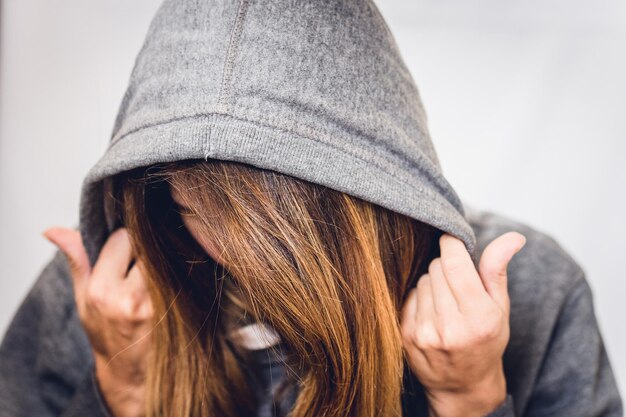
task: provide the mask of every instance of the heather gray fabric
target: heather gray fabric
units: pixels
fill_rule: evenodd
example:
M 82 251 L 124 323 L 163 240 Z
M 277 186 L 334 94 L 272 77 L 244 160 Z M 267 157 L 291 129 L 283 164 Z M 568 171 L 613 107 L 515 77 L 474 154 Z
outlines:
M 145 42 L 139 54 L 113 130 L 109 149 L 87 175 L 81 199 L 80 220 L 82 235 L 93 263 L 108 233 L 103 206 L 103 178 L 120 171 L 153 163 L 186 158 L 208 158 L 238 161 L 284 173 L 339 190 L 424 221 L 461 238 L 473 254 L 475 238 L 463 215 L 463 208 L 458 196 L 444 177 L 428 133 L 426 119 L 415 84 L 382 17 L 372 2 L 328 0 L 302 1 L 202 1 L 178 0 L 164 2 L 153 19 Z
M 594 312 L 593 297 L 582 267 L 550 236 L 499 214 L 465 205 L 444 177 L 428 132 L 426 118 L 416 86 L 385 23 L 372 1 L 166 0 L 156 14 L 135 65 L 112 132 L 110 146 L 84 179 L 79 210 L 79 227 L 92 264 L 114 225 L 104 198 L 109 176 L 121 171 L 165 161 L 202 158 L 237 161 L 272 170 L 333 188 L 428 223 L 463 240 L 475 263 L 489 241 L 512 229 L 527 236 L 527 244 L 509 265 L 509 291 L 511 299 L 511 336 L 504 358 L 508 397 L 489 417 L 538 416 L 622 417 L 622 403 Z M 110 416 L 95 380 L 89 345 L 76 314 L 67 262 L 59 251 L 43 270 L 14 318 L 0 346 L 0 412 L 2 416 Z M 258 417 L 272 416 L 271 391 L 282 373 L 278 360 L 261 361 L 270 352 L 261 350 L 250 375 L 263 402 Z M 406 416 L 426 416 L 423 390 L 416 378 L 406 378 L 404 406 Z
M 508 270 L 511 305 L 511 336 L 503 357 L 508 395 L 506 401 L 488 417 L 538 417 L 543 416 L 592 417 L 623 417 L 622 402 L 594 312 L 593 297 L 583 269 L 554 239 L 540 231 L 492 212 L 471 208 L 466 205 L 468 222 L 477 237 L 477 248 L 480 253 L 491 240 L 505 232 L 515 230 L 527 236 L 527 244 L 511 261 Z M 93 378 L 93 364 L 87 339 L 78 319 L 74 304 L 69 266 L 61 253 L 57 252 L 54 257 L 45 267 L 14 318 L 0 346 L 0 415 L 18 417 L 86 416 L 111 417 L 108 413 Z M 267 366 L 272 361 L 270 356 L 259 368 L 266 382 L 259 389 L 260 395 L 268 392 L 267 375 L 279 376 L 283 372 L 277 365 Z M 427 416 L 423 410 L 423 397 L 419 390 L 408 405 L 406 416 Z M 271 403 L 267 396 L 258 417 L 270 417 Z M 260 360 L 270 353 L 258 351 Z
M 492 212 L 470 208 L 466 205 L 469 223 L 477 238 L 477 247 L 480 254 L 488 242 L 506 231 L 515 230 L 527 236 L 526 246 L 509 263 L 509 292 L 511 300 L 511 337 L 503 358 L 508 394 L 506 402 L 488 417 L 537 417 L 552 416 L 575 417 L 623 417 L 622 402 L 595 316 L 592 293 L 587 282 L 584 271 L 554 239 L 540 231 Z M 72 285 L 69 267 L 63 255 L 58 251 L 43 270 L 13 320 L 0 346 L 0 416 L 23 417 L 81 416 L 110 417 L 93 379 L 93 364 L 87 339 L 77 317 L 72 294 Z M 268 366 L 272 361 L 269 352 L 259 352 L 259 372 L 265 372 L 265 382 L 270 372 L 275 378 L 283 372 L 276 364 Z M 421 407 L 422 396 L 418 390 L 405 416 L 427 416 Z M 258 417 L 270 417 L 271 403 L 267 398 Z M 268 392 L 268 383 L 258 388 L 260 395 Z

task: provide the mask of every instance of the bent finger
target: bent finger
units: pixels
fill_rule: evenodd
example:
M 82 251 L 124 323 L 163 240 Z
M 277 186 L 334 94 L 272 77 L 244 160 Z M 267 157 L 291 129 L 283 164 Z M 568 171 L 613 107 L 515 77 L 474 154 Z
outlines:
M 431 285 L 432 295 L 435 313 L 439 316 L 446 316 L 459 311 L 458 303 L 444 275 L 441 263 L 441 258 L 438 257 L 431 262 L 429 266 L 429 274 L 431 277 Z
M 416 310 L 417 306 L 417 288 L 413 287 L 409 292 L 404 302 L 402 307 L 400 316 L 400 320 L 402 327 L 411 328 L 413 324 Z
M 134 290 L 143 292 L 147 292 L 147 285 L 145 273 L 145 269 L 139 260 L 133 265 L 128 273 L 124 282 L 124 285 Z
M 461 311 L 466 310 L 470 310 L 477 305 L 483 302 L 489 296 L 487 292 L 468 252 L 464 244 L 460 239 L 448 234 L 445 234 L 440 237 L 441 259 L 441 264 L 444 275 Z
M 105 275 L 110 279 L 115 279 L 120 280 L 124 278 L 131 262 L 133 258 L 133 253 L 131 243 L 126 228 L 118 228 L 109 236 L 102 249 L 94 267 L 94 271 L 98 270 L 98 275 Z
M 423 274 L 417 282 L 417 291 L 416 298 L 417 296 L 416 320 L 427 320 L 435 315 L 432 288 L 431 290 L 432 282 L 431 284 L 432 277 L 428 274 Z

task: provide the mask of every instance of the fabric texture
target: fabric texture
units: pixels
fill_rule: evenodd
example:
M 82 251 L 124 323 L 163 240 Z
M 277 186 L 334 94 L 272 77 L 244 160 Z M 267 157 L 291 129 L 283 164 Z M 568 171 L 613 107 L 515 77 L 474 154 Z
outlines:
M 285 174 L 341 191 L 427 223 L 462 240 L 475 263 L 488 243 L 505 232 L 518 231 L 527 237 L 525 248 L 512 259 L 508 270 L 511 305 L 511 337 L 503 357 L 508 398 L 487 417 L 539 416 L 622 417 L 622 402 L 594 312 L 593 297 L 582 267 L 549 235 L 505 216 L 465 205 L 445 178 L 427 128 L 427 119 L 416 85 L 381 14 L 371 0 L 323 0 L 301 1 L 271 0 L 165 0 L 154 17 L 136 61 L 112 131 L 108 149 L 85 176 L 81 191 L 78 225 L 92 265 L 115 225 L 104 198 L 112 175 L 132 168 L 181 159 L 232 160 Z M 75 310 L 68 262 L 59 251 L 44 268 L 13 319 L 0 347 L 0 416 L 110 416 L 94 375 L 90 347 Z M 255 350 L 256 360 L 249 370 L 262 402 L 258 417 L 273 416 L 272 391 L 283 372 L 279 359 L 269 348 Z M 423 391 L 418 384 L 406 388 L 405 416 L 426 416 Z M 277 407 L 288 411 L 289 402 Z

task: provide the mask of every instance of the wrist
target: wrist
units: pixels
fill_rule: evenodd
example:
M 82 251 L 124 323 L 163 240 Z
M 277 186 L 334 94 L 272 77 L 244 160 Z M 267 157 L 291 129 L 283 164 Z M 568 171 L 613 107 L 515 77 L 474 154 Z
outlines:
M 95 372 L 98 387 L 107 406 L 115 417 L 136 417 L 144 415 L 145 407 L 145 386 L 143 382 L 123 377 L 114 373 L 112 368 L 108 366 L 103 358 L 96 357 Z
M 134 363 L 122 362 L 120 357 L 112 360 L 105 356 L 95 353 L 94 354 L 95 369 L 98 377 L 102 377 L 104 381 L 112 381 L 116 385 L 120 385 L 136 387 L 142 386 L 145 382 L 145 369 Z
M 445 390 L 434 391 L 426 389 L 426 393 L 429 404 L 429 417 L 483 417 L 498 408 L 506 399 L 507 394 L 506 387 L 506 381 L 503 371 L 500 370 L 479 383 L 463 389 Z

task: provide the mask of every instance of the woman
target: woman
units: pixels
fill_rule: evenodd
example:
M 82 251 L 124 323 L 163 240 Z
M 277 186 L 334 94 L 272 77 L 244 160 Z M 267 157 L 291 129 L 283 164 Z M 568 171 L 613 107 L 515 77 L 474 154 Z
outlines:
M 153 20 L 116 119 L 109 148 L 85 178 L 81 196 L 79 232 L 57 227 L 45 233 L 60 249 L 32 289 L 3 340 L 0 358 L 0 406 L 4 414 L 19 416 L 191 416 L 285 415 L 300 416 L 619 416 L 623 408 L 594 314 L 591 293 L 582 269 L 550 236 L 497 214 L 465 207 L 441 172 L 417 89 L 384 21 L 371 1 L 165 1 Z M 258 339 L 246 337 L 246 330 L 256 325 Z

